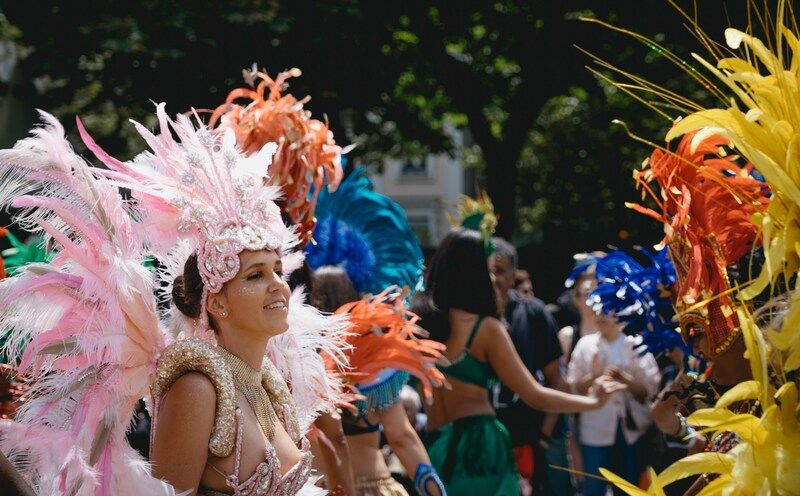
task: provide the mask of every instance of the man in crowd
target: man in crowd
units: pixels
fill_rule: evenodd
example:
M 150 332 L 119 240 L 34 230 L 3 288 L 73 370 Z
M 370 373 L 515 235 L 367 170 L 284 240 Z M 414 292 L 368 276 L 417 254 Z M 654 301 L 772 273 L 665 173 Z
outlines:
M 494 238 L 495 251 L 490 261 L 498 299 L 498 307 L 506 322 L 509 334 L 519 355 L 532 375 L 545 385 L 554 388 L 562 388 L 559 360 L 562 353 L 557 334 L 556 324 L 542 301 L 531 297 L 522 297 L 512 290 L 517 266 L 517 251 L 511 244 L 500 238 Z M 528 479 L 533 475 L 534 494 L 571 494 L 573 490 L 568 472 L 549 468 L 549 464 L 567 467 L 564 429 L 558 414 L 548 414 L 528 408 L 509 388 L 498 386 L 495 392 L 494 402 L 498 417 L 509 429 L 520 474 Z

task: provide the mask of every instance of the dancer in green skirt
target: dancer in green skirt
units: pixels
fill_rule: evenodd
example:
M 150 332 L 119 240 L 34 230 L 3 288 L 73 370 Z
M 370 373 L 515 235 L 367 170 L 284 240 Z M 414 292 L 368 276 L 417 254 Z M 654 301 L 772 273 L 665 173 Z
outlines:
M 475 230 L 457 227 L 444 239 L 432 259 L 426 275 L 426 290 L 415 295 L 413 309 L 422 319 L 421 326 L 431 333 L 431 338 L 447 345 L 448 366 L 440 366 L 451 386 L 435 390 L 433 404 L 425 408 L 429 421 L 426 443 L 432 463 L 444 481 L 448 494 L 463 496 L 510 496 L 519 494 L 519 481 L 508 431 L 496 418 L 486 392 L 499 380 L 520 395 L 522 400 L 533 408 L 556 412 L 576 412 L 600 408 L 611 393 L 625 387 L 606 376 L 598 378 L 587 396 L 576 396 L 544 387 L 536 381 L 521 361 L 505 328 L 498 317 L 496 298 L 486 254 L 491 251 L 486 236 Z

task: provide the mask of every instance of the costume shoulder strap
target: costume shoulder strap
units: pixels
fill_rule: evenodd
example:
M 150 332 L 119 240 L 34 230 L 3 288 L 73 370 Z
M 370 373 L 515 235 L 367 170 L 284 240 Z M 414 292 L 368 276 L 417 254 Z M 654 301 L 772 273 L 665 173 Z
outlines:
M 177 341 L 165 349 L 158 362 L 156 377 L 151 387 L 152 396 L 156 402 L 166 393 L 175 381 L 183 375 L 190 372 L 199 372 L 209 378 L 214 386 L 217 395 L 215 419 L 209 444 L 209 450 L 212 455 L 219 457 L 225 457 L 231 454 L 235 441 L 235 413 L 236 397 L 230 368 L 211 344 L 199 339 L 190 338 Z
M 265 359 L 262 363 L 262 377 L 261 384 L 268 394 L 273 407 L 282 422 L 290 437 L 297 443 L 304 436 L 304 431 L 299 424 L 297 409 L 291 393 L 285 379 L 270 359 Z
M 465 347 L 466 350 L 469 350 L 476 335 L 485 316 L 479 316 L 476 321 L 472 328 Z

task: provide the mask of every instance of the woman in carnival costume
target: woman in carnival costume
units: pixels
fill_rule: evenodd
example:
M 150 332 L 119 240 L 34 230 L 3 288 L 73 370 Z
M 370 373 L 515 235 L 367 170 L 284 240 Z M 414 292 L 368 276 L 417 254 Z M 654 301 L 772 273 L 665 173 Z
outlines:
M 425 291 L 416 293 L 413 310 L 422 317 L 420 323 L 430 334 L 432 339 L 446 345 L 450 365 L 439 365 L 451 387 L 434 389 L 434 402 L 426 407 L 429 421 L 426 442 L 433 465 L 442 478 L 448 493 L 462 495 L 519 495 L 519 481 L 508 432 L 495 416 L 487 392 L 498 381 L 502 381 L 533 408 L 558 412 L 591 410 L 601 407 L 611 394 L 623 386 L 605 377 L 598 379 L 587 396 L 575 396 L 541 386 L 523 365 L 506 330 L 499 319 L 496 299 L 487 260 L 492 251 L 491 231 L 485 230 L 483 235 L 474 229 L 456 228 L 445 237 L 432 259 L 425 278 Z M 475 226 L 490 226 L 492 221 L 483 215 L 489 210 L 473 201 L 467 206 L 461 206 L 462 217 Z
M 13 330 L 5 351 L 12 354 L 22 340 L 31 339 L 18 368 L 32 371 L 34 393 L 11 422 L 4 422 L 2 446 L 41 494 L 174 494 L 177 490 L 203 494 L 318 494 L 310 481 L 309 457 L 303 434 L 312 418 L 338 399 L 340 386 L 328 378 L 319 350 L 341 360 L 339 345 L 345 321 L 326 318 L 302 303 L 302 294 L 290 294 L 280 272 L 294 242 L 275 204 L 276 188 L 265 186 L 265 166 L 274 151 L 274 144 L 250 159 L 242 156 L 231 133 L 215 133 L 181 115 L 175 123 L 165 115 L 163 104 L 158 106 L 159 136 L 136 126 L 152 150 L 125 164 L 101 151 L 78 123 L 86 145 L 110 170 L 93 169 L 71 151 L 59 122 L 43 113 L 47 125 L 0 156 L 5 175 L 2 203 L 24 208 L 16 219 L 24 228 L 43 231 L 56 248 L 53 262 L 30 265 L 2 285 L 2 325 Z M 135 403 L 150 392 L 155 423 L 152 448 L 153 477 L 144 461 L 127 444 L 124 437 Z M 166 283 L 181 313 L 172 324 L 183 332 L 176 342 L 160 323 L 153 291 Z M 157 282 L 141 262 L 151 253 L 167 266 Z M 134 202 L 124 202 L 116 188 L 120 184 L 132 191 Z
M 322 225 L 313 231 L 314 242 L 308 246 L 311 266 L 317 269 L 326 249 L 335 251 L 347 240 L 336 239 L 336 232 L 330 232 L 331 222 L 348 223 L 373 243 L 363 252 L 349 254 L 357 259 L 348 261 L 340 259 L 324 261 L 333 264 L 346 263 L 365 279 L 356 277 L 357 286 L 364 292 L 376 294 L 391 285 L 416 285 L 422 265 L 422 253 L 407 226 L 402 209 L 387 198 L 373 192 L 360 172 L 352 175 L 345 192 L 333 194 L 342 178 L 341 155 L 347 152 L 336 145 L 326 123 L 311 118 L 303 106 L 309 97 L 299 100 L 285 92 L 288 78 L 300 75 L 300 70 L 294 69 L 281 73 L 274 79 L 254 69 L 244 73 L 250 87 L 233 90 L 212 115 L 211 124 L 234 131 L 237 143 L 248 155 L 256 152 L 266 143 L 274 140 L 279 146 L 269 169 L 271 182 L 281 187 L 284 198 L 280 203 L 283 211 L 298 226 L 300 245 L 310 242 L 317 208 Z M 392 394 L 386 390 L 400 387 L 408 377 L 403 371 L 384 372 L 390 386 L 380 387 L 381 381 L 371 385 L 369 398 L 385 394 L 384 402 L 391 403 Z M 326 414 L 317 425 L 326 437 L 336 437 L 336 429 L 326 431 L 325 426 L 337 425 L 336 419 Z M 420 474 L 420 482 L 431 479 L 424 470 Z M 370 288 L 363 288 L 368 280 Z
M 315 295 L 321 309 L 347 315 L 351 323 L 347 354 L 350 368 L 343 373 L 363 398 L 356 402 L 357 414 L 343 416 L 343 425 L 350 449 L 356 481 L 356 494 L 360 496 L 407 495 L 406 491 L 390 475 L 379 447 L 381 429 L 421 495 L 444 495 L 445 491 L 415 430 L 409 423 L 400 401 L 400 391 L 411 375 L 420 380 L 429 397 L 432 386 L 441 384 L 443 378 L 433 365 L 441 357 L 442 345 L 419 337 L 425 334 L 416 325 L 417 317 L 404 308 L 410 289 L 418 285 L 422 272 L 422 252 L 401 207 L 389 198 L 374 191 L 364 169 L 358 169 L 343 181 L 336 193 L 322 192 L 317 207 L 318 223 L 314 231 L 314 243 L 306 246 L 308 263 L 315 268 Z M 367 294 L 361 301 L 352 301 L 360 294 Z
M 233 131 L 238 145 L 247 156 L 257 153 L 266 143 L 273 142 L 279 145 L 272 162 L 268 164 L 269 183 L 281 188 L 282 197 L 278 203 L 285 220 L 294 224 L 300 248 L 310 240 L 316 220 L 314 214 L 319 193 L 327 190 L 334 191 L 342 178 L 342 154 L 347 151 L 337 146 L 326 123 L 312 118 L 311 113 L 303 107 L 310 97 L 299 100 L 287 91 L 289 78 L 300 75 L 299 69 L 282 72 L 274 80 L 266 72 L 258 71 L 255 63 L 252 68 L 242 71 L 248 87 L 234 89 L 228 95 L 225 102 L 215 109 L 210 120 L 212 126 Z M 319 483 L 332 484 L 333 493 L 351 493 L 353 483 L 346 443 L 336 441 L 342 438 L 341 423 L 336 412 L 325 412 L 316 419 L 309 435 L 316 458 L 315 463 L 318 468 L 324 463 L 327 477 Z M 300 282 L 307 291 L 313 291 L 313 282 L 308 264 L 303 263 L 300 270 L 296 271 L 289 282 Z

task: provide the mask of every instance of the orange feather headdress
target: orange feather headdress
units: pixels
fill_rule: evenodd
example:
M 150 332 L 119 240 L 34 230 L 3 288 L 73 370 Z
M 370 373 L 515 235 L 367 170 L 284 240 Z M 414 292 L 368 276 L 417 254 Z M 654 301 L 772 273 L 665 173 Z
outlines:
M 318 194 L 327 185 L 332 191 L 337 188 L 343 177 L 341 155 L 347 151 L 336 144 L 327 123 L 312 118 L 310 111 L 303 108 L 309 97 L 300 100 L 285 92 L 287 79 L 301 74 L 300 69 L 293 69 L 279 74 L 273 81 L 265 72 L 254 70 L 245 72 L 245 78 L 252 88 L 237 88 L 229 93 L 224 103 L 215 109 L 210 120 L 210 126 L 228 127 L 234 130 L 238 145 L 246 155 L 256 153 L 267 143 L 274 142 L 279 146 L 268 169 L 270 184 L 281 187 L 284 197 L 282 208 L 299 228 L 300 243 L 305 244 L 310 238 L 315 222 L 314 211 Z M 246 105 L 235 102 L 242 99 L 250 100 Z
M 429 397 L 432 393 L 432 388 L 444 384 L 444 376 L 435 366 L 436 361 L 443 359 L 442 351 L 446 348 L 443 344 L 423 338 L 428 334 L 415 323 L 420 319 L 405 307 L 403 300 L 408 291 L 407 287 L 399 292 L 397 287 L 391 287 L 376 296 L 369 295 L 358 301 L 344 304 L 334 314 L 347 314 L 350 322 L 349 334 L 345 339 L 351 346 L 344 352 L 348 355 L 349 369 L 342 372 L 353 382 L 360 384 L 369 384 L 383 369 L 399 369 L 409 372 L 421 381 L 425 395 Z
M 674 151 L 656 149 L 645 163 L 643 171 L 634 171 L 634 179 L 644 194 L 649 193 L 659 206 L 660 212 L 634 204 L 628 206 L 665 224 L 665 241 L 677 272 L 676 300 L 675 304 L 685 339 L 697 325 L 705 331 L 714 356 L 723 353 L 741 331 L 734 307 L 735 302 L 727 269 L 751 251 L 760 238 L 759 229 L 751 220 L 754 215 L 765 212 L 769 204 L 769 188 L 755 173 L 751 164 L 740 165 L 741 157 L 730 150 L 728 139 L 707 129 L 684 135 Z M 657 195 L 649 186 L 655 181 L 661 190 Z

